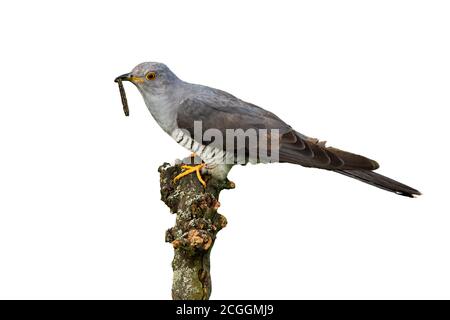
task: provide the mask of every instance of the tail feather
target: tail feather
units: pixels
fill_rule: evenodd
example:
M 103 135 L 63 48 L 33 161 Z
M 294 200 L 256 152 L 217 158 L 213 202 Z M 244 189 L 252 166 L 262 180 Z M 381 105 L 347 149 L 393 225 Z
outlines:
M 352 178 L 356 179 L 374 186 L 403 196 L 410 197 L 414 197 L 414 195 L 422 195 L 419 191 L 413 188 L 392 179 L 372 171 L 366 170 L 334 170 L 334 171 Z

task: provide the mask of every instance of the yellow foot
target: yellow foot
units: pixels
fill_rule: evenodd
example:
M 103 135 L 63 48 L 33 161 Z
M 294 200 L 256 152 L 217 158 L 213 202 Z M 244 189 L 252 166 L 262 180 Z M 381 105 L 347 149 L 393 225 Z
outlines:
M 200 171 L 206 164 L 204 163 L 201 164 L 193 166 L 188 165 L 184 165 L 180 166 L 186 171 L 184 171 L 175 177 L 173 181 L 175 182 L 180 179 L 194 172 L 195 172 L 200 183 L 206 188 L 206 183 L 201 176 Z

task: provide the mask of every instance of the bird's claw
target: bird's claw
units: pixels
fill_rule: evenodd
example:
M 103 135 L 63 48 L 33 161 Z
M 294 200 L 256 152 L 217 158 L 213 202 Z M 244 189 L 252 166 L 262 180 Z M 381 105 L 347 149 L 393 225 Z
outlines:
M 175 177 L 173 180 L 175 182 L 184 177 L 194 172 L 196 173 L 197 178 L 204 188 L 206 188 L 206 183 L 203 179 L 201 175 L 200 170 L 207 164 L 203 163 L 198 165 L 193 166 L 187 165 L 182 165 L 181 168 L 185 170 L 184 171 Z

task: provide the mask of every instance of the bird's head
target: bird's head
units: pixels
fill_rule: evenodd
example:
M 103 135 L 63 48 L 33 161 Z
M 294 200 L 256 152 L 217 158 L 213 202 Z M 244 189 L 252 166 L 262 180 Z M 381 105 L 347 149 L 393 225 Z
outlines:
M 164 93 L 169 88 L 180 80 L 176 76 L 165 64 L 156 62 L 145 62 L 138 65 L 129 73 L 127 73 L 116 78 L 116 83 L 119 79 L 123 81 L 129 81 L 136 85 L 141 92 L 149 93 L 153 94 Z

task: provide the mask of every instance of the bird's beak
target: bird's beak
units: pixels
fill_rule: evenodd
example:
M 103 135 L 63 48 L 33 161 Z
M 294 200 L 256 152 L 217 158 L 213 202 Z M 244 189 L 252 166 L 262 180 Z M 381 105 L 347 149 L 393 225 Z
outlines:
M 125 73 L 127 74 L 124 74 L 120 76 L 119 76 L 113 81 L 118 82 L 119 80 L 124 81 L 130 81 L 131 75 L 130 73 Z
M 114 81 L 117 82 L 120 80 L 123 81 L 129 81 L 135 83 L 140 83 L 144 81 L 144 79 L 140 77 L 134 76 L 130 73 L 126 73 L 116 78 Z

